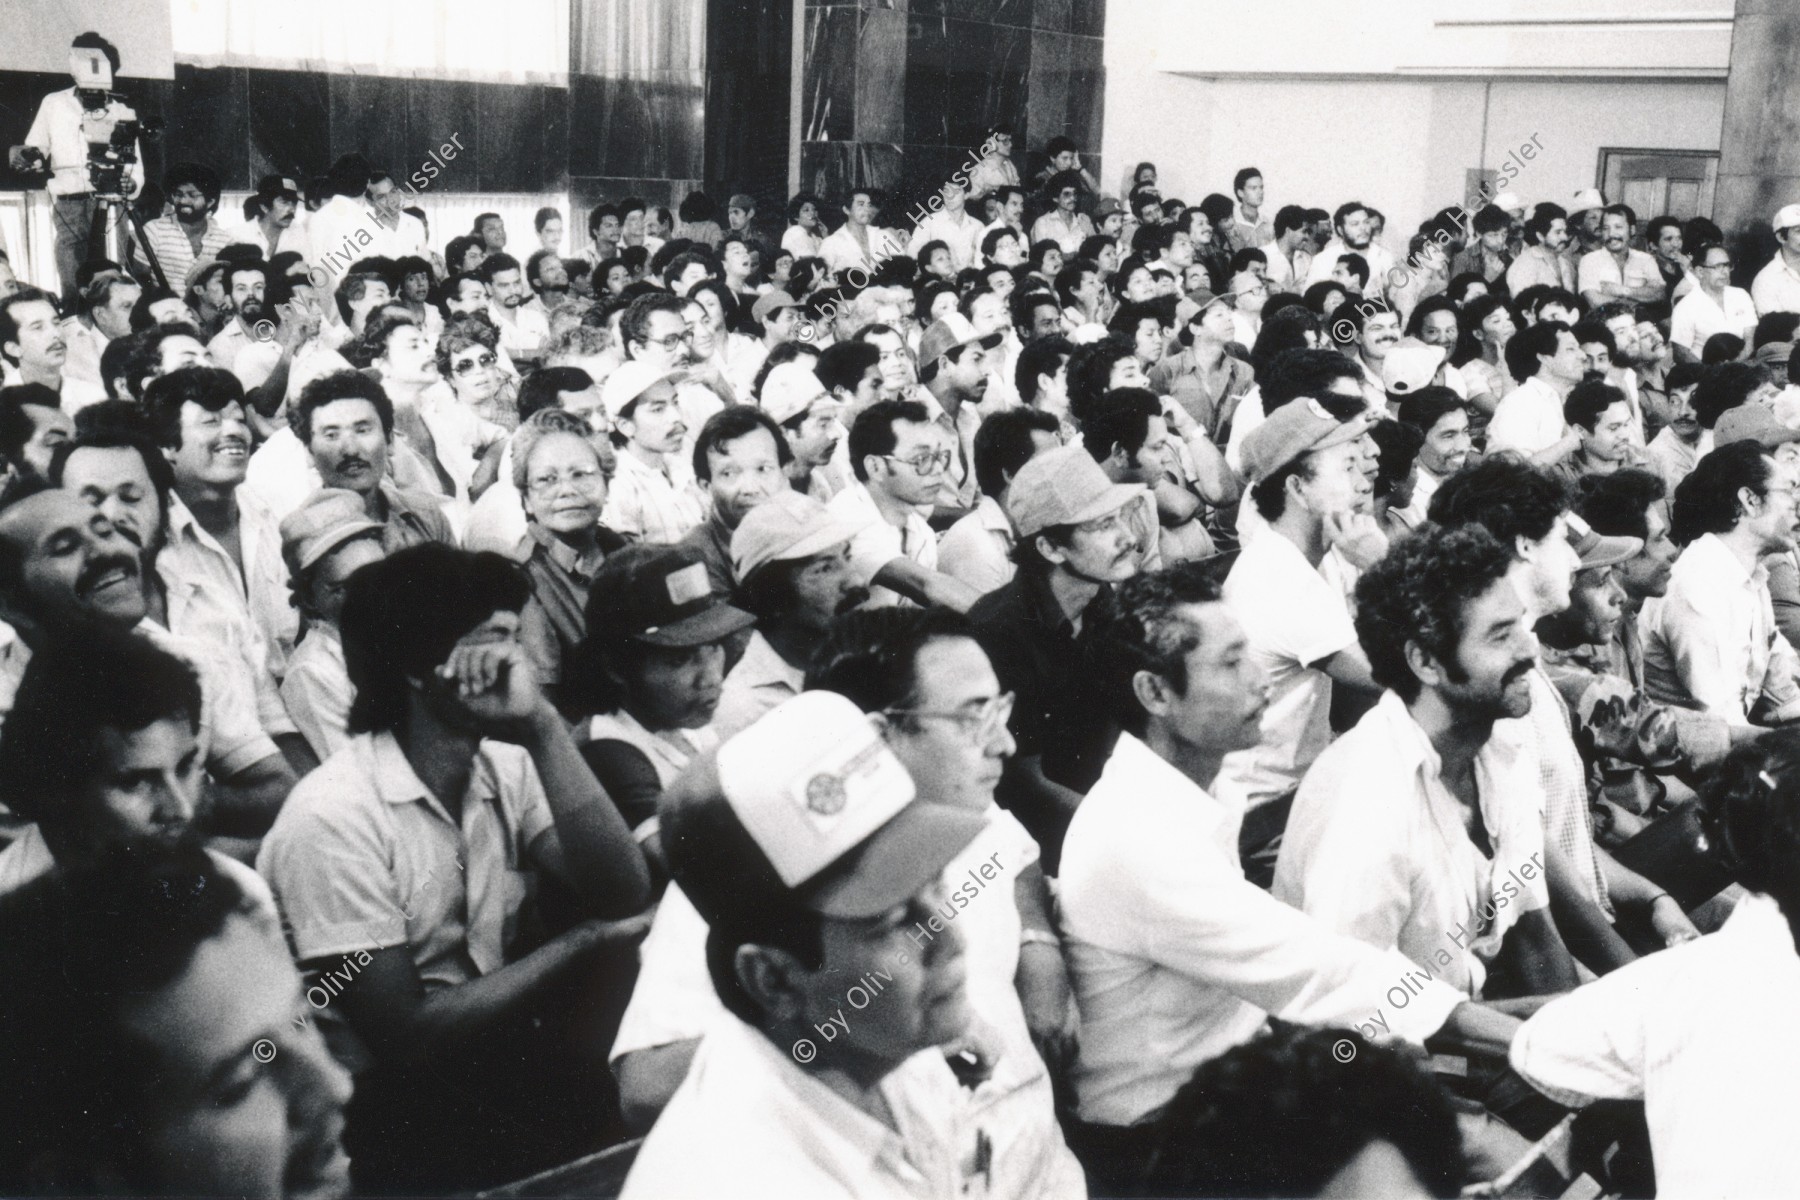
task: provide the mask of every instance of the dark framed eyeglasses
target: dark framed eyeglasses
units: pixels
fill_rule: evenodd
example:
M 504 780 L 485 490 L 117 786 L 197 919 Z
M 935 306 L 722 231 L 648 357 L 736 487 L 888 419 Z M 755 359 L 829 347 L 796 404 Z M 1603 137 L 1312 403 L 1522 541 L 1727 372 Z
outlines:
M 477 357 L 463 360 L 453 363 L 452 369 L 453 373 L 460 376 L 479 369 L 483 370 L 493 368 L 497 363 L 497 357 L 492 353 L 485 353 Z

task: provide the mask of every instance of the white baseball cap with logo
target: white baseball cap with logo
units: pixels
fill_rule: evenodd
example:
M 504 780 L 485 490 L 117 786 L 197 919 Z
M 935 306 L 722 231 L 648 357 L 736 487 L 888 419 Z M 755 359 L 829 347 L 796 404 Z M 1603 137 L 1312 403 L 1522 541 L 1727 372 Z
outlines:
M 812 690 L 788 700 L 686 770 L 664 794 L 660 807 L 663 840 L 676 880 L 704 917 L 713 922 L 777 886 L 814 912 L 839 919 L 866 919 L 886 912 L 924 890 L 987 825 L 980 814 L 915 797 L 914 782 L 862 711 L 840 694 Z
M 771 369 L 764 382 L 760 397 L 761 407 L 779 426 L 804 413 L 817 401 L 832 399 L 812 369 L 799 362 L 782 363 Z
M 1784 206 L 1777 211 L 1772 220 L 1773 232 L 1780 233 L 1787 229 L 1800 225 L 1800 204 L 1790 204 Z

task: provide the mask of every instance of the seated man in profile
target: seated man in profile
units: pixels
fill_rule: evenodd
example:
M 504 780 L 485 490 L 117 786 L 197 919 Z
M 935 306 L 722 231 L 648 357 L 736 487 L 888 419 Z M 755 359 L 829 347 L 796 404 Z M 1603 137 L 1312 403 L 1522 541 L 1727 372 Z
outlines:
M 190 846 L 161 853 L 127 853 L 49 875 L 0 898 L 0 1048 L 0 1191 L 8 1195 L 251 1196 L 300 1200 L 337 1200 L 350 1194 L 349 1166 L 340 1138 L 350 1083 L 313 1024 L 274 917 L 215 859 Z
M 517 568 L 499 557 L 428 543 L 360 568 L 350 579 L 339 626 L 354 690 L 347 744 L 299 784 L 264 843 L 257 864 L 277 896 L 299 963 L 330 985 L 319 1019 L 360 1077 L 349 1130 L 360 1189 L 458 1190 L 528 1174 L 597 1147 L 603 1110 L 573 1098 L 603 1096 L 604 1065 L 583 1061 L 577 1032 L 551 1017 L 589 1011 L 573 1002 L 601 968 L 625 969 L 610 953 L 646 922 L 609 920 L 637 914 L 648 898 L 648 870 L 618 810 L 587 769 L 560 715 L 536 686 L 517 633 L 529 588 Z M 529 902 L 534 884 L 540 900 L 559 899 L 586 919 L 547 941 L 536 922 L 550 907 Z

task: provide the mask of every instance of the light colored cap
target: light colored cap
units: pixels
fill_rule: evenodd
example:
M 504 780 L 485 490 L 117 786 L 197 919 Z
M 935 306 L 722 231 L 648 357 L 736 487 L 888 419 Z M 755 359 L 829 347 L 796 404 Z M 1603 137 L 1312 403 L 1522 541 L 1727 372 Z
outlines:
M 1566 516 L 1567 536 L 1580 561 L 1580 568 L 1584 570 L 1613 566 L 1633 558 L 1643 550 L 1644 542 L 1637 537 L 1611 536 L 1603 535 L 1592 529 L 1582 517 L 1570 512 Z
M 810 558 L 845 543 L 862 527 L 844 520 L 815 498 L 786 487 L 745 514 L 730 540 L 733 573 L 741 585 L 761 567 L 773 562 Z
M 753 319 L 759 324 L 766 323 L 770 315 L 779 310 L 784 309 L 801 307 L 801 303 L 785 290 L 776 289 L 762 295 L 756 300 L 752 308 Z
M 1105 325 L 1097 322 L 1086 322 L 1076 327 L 1069 335 L 1069 339 L 1074 346 L 1082 346 L 1097 343 L 1106 339 L 1109 335 L 1109 331 Z
M 798 361 L 781 364 L 771 369 L 764 382 L 760 397 L 760 406 L 779 426 L 805 412 L 818 400 L 831 398 L 813 370 Z
M 1800 204 L 1788 204 L 1779 209 L 1773 218 L 1772 223 L 1773 230 L 1778 233 L 1795 226 L 1800 226 Z
M 1525 208 L 1525 202 L 1517 193 L 1503 188 L 1493 196 L 1491 203 L 1512 215 L 1517 215 L 1523 212 Z
M 658 368 L 640 360 L 631 360 L 622 364 L 607 377 L 601 392 L 602 403 L 609 417 L 617 421 L 625 409 L 653 385 L 664 380 L 678 381 L 686 377 L 686 372 L 680 369 Z
M 1022 467 L 1009 483 L 1002 505 L 1020 537 L 1030 537 L 1052 526 L 1077 525 L 1103 517 L 1146 495 L 1141 487 L 1113 483 L 1080 443 L 1041 452 Z
M 674 876 L 703 917 L 714 923 L 774 888 L 785 889 L 812 911 L 838 919 L 862 919 L 882 914 L 918 894 L 987 826 L 983 816 L 934 801 L 916 801 L 913 781 L 866 716 L 850 700 L 831 692 L 809 691 L 789 699 L 685 771 L 665 793 L 659 806 L 665 846 Z
M 1003 331 L 996 331 L 985 336 L 978 333 L 972 323 L 959 312 L 953 310 L 932 323 L 925 331 L 921 339 L 918 363 L 921 370 L 958 347 L 978 342 L 989 349 L 998 346 L 1004 337 Z
M 1240 454 L 1246 473 L 1253 484 L 1269 478 L 1303 455 L 1358 439 L 1367 431 L 1368 421 L 1364 416 L 1342 423 L 1313 398 L 1300 397 L 1280 407 L 1246 438 Z
M 299 507 L 282 519 L 279 525 L 283 556 L 291 574 L 299 575 L 351 539 L 369 533 L 380 534 L 386 527 L 368 517 L 363 497 L 354 491 L 338 488 L 322 488 L 309 495 Z
M 1783 423 L 1771 409 L 1762 404 L 1739 404 L 1718 417 L 1714 430 L 1715 446 L 1722 447 L 1736 441 L 1755 440 L 1770 450 L 1784 444 L 1800 441 L 1800 431 Z
M 1392 395 L 1410 395 L 1429 385 L 1447 356 L 1444 348 L 1424 344 L 1410 345 L 1402 344 L 1390 348 L 1382 366 L 1383 388 Z
M 1602 208 L 1606 203 L 1603 196 L 1598 189 L 1592 187 L 1577 191 L 1571 201 L 1570 212 L 1576 213 L 1595 208 Z

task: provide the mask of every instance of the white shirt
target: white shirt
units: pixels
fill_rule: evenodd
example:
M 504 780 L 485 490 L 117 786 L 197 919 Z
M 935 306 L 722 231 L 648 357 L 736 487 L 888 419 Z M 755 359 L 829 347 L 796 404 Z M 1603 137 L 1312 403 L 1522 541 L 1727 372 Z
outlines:
M 867 249 L 851 232 L 852 226 L 847 222 L 821 243 L 820 254 L 830 271 L 841 274 L 854 268 L 872 276 L 881 262 L 888 258 L 905 254 L 905 242 L 897 233 L 870 225 L 866 227 Z M 867 286 L 866 281 L 852 280 L 862 286 Z
M 1499 401 L 1488 429 L 1489 450 L 1513 450 L 1529 456 L 1549 448 L 1564 437 L 1566 426 L 1563 414 L 1563 398 L 1539 374 L 1527 380 Z
M 1325 927 L 1384 949 L 1394 948 L 1465 995 L 1478 996 L 1490 961 L 1520 914 L 1547 906 L 1538 760 L 1527 728 L 1501 721 L 1474 761 L 1480 813 L 1495 853 L 1489 859 L 1468 836 L 1462 805 L 1443 783 L 1441 759 L 1397 694 L 1388 691 L 1361 721 L 1322 754 L 1301 785 L 1288 821 L 1272 887 L 1275 896 L 1303 910 Z
M 1647 446 L 1647 455 L 1671 494 L 1676 486 L 1690 473 L 1699 460 L 1714 449 L 1714 432 L 1702 428 L 1698 442 L 1692 444 L 1682 441 L 1670 427 L 1664 427 Z
M 503 304 L 490 301 L 487 313 L 500 332 L 500 345 L 511 355 L 534 356 L 542 352 L 550 336 L 548 319 L 541 310 L 526 305 L 510 308 Z
M 0 895 L 10 894 L 52 871 L 57 864 L 37 824 L 33 823 L 23 827 L 16 838 L 0 854 Z M 275 923 L 278 919 L 275 901 L 267 883 L 246 864 L 220 852 L 208 849 L 208 854 L 217 870 L 238 885 L 250 902 L 257 916 Z
M 1371 298 L 1384 296 L 1390 271 L 1395 265 L 1393 256 L 1373 241 L 1365 248 L 1357 250 L 1349 246 L 1340 238 L 1334 237 L 1312 261 L 1304 281 L 1307 286 L 1330 278 L 1339 258 L 1348 253 L 1357 253 L 1365 259 L 1369 268 L 1369 276 L 1363 295 Z
M 781 241 L 781 247 L 798 258 L 819 257 L 824 238 L 797 224 L 790 224 L 783 234 Z
M 1725 332 L 1737 335 L 1747 342 L 1751 340 L 1759 316 L 1749 292 L 1729 286 L 1724 289 L 1723 306 L 1703 288 L 1695 288 L 1674 306 L 1671 321 L 1670 343 L 1683 346 L 1699 356 L 1706 341 L 1716 333 Z
M 1129 733 L 1121 735 L 1096 785 L 1075 812 L 1066 836 L 1059 879 L 1066 952 L 1083 1021 L 1074 1076 L 1081 1120 L 1111 1125 L 1130 1125 L 1167 1103 L 1200 1064 L 1252 1038 L 1270 1015 L 1300 1023 L 1342 1024 L 1366 1020 L 1381 1006 L 1386 992 L 1416 968 L 1399 951 L 1381 951 L 1334 932 L 1244 879 L 1236 845 L 1245 806 L 1224 787 L 1211 796 Z M 1417 1041 L 1440 1027 L 1464 995 L 1435 980 L 1422 983 L 1408 1005 L 1388 1018 L 1395 1034 Z
M 1800 1028 L 1792 1018 L 1800 999 L 1800 969 L 1791 928 L 1772 898 L 1754 893 L 1743 899 L 1718 933 L 1644 957 L 1549 1003 L 1525 1023 L 1511 1043 L 1510 1064 L 1533 1085 L 1564 1104 L 1580 1106 L 1598 1098 L 1643 1099 L 1660 1197 L 1800 1197 L 1800 1160 L 1787 1101 L 1800 1068 Z
M 944 534 L 938 544 L 938 569 L 984 595 L 1001 587 L 1012 579 L 1017 569 L 1010 557 L 1015 541 L 1013 529 L 1000 504 L 991 497 L 982 495 L 974 510 L 957 520 Z
M 1639 616 L 1647 692 L 1657 702 L 1700 708 L 1745 725 L 1751 708 L 1764 696 L 1779 708 L 1800 698 L 1800 660 L 1776 627 L 1765 567 L 1760 562 L 1750 571 L 1714 533 L 1703 534 L 1684 550 L 1674 564 L 1666 595 L 1646 602 Z
M 689 471 L 683 471 L 676 455 L 664 456 L 669 473 L 647 464 L 628 448 L 618 454 L 616 472 L 610 483 L 601 522 L 625 537 L 651 544 L 670 544 L 678 541 L 706 518 L 705 506 Z
M 790 664 L 777 653 L 760 631 L 754 631 L 742 656 L 724 678 L 720 699 L 710 727 L 720 742 L 726 741 L 802 690 L 806 671 Z
M 908 244 L 908 252 L 916 257 L 925 245 L 934 240 L 943 240 L 947 245 L 954 268 L 959 271 L 978 264 L 980 257 L 980 243 L 984 233 L 984 224 L 965 209 L 954 213 L 943 209 L 929 213 L 917 226 Z
M 1077 211 L 1066 215 L 1059 209 L 1053 209 L 1036 220 L 1031 229 L 1030 238 L 1032 244 L 1045 239 L 1055 242 L 1066 256 L 1075 255 L 1084 241 L 1095 234 L 1093 223 L 1086 215 Z
M 1778 311 L 1800 313 L 1800 274 L 1788 265 L 1779 248 L 1774 258 L 1757 273 L 1752 284 L 1751 295 L 1759 315 Z
M 355 692 L 348 678 L 341 638 L 334 624 L 312 624 L 290 658 L 281 686 L 281 696 L 290 717 L 321 762 L 339 750 L 348 739 L 347 720 Z
M 51 195 L 61 197 L 87 194 L 92 191 L 88 169 L 88 140 L 83 127 L 86 114 L 72 86 L 44 96 L 22 144 L 35 147 L 45 152 L 52 172 L 47 187 Z M 98 115 L 113 121 L 135 117 L 134 110 L 114 100 Z M 134 195 L 143 188 L 144 172 L 141 153 L 129 170 L 129 176 L 135 183 Z M 180 288 L 180 282 L 171 274 L 170 284 Z
M 1267 280 L 1271 293 L 1282 291 L 1297 291 L 1302 289 L 1295 286 L 1296 279 L 1304 281 L 1310 269 L 1311 257 L 1304 249 L 1296 248 L 1291 259 L 1280 247 L 1277 241 L 1271 241 L 1256 248 L 1264 252 L 1267 268 Z
M 1578 264 L 1577 276 L 1579 292 L 1599 291 L 1602 284 L 1613 284 L 1616 298 L 1625 299 L 1624 290 L 1649 286 L 1660 289 L 1664 286 L 1661 272 L 1654 257 L 1643 251 L 1627 249 L 1623 271 L 1614 255 L 1603 247 L 1582 256 Z
M 1268 530 L 1244 546 L 1223 585 L 1224 601 L 1244 629 L 1251 657 L 1269 677 L 1269 701 L 1261 718 L 1259 745 L 1227 757 L 1223 772 L 1253 808 L 1291 791 L 1332 738 L 1328 722 L 1333 680 L 1314 664 L 1357 644 L 1357 635 L 1341 591 L 1331 585 L 1286 536 Z
M 904 527 L 891 525 L 877 507 L 865 483 L 855 480 L 830 500 L 826 506 L 837 516 L 860 528 L 850 541 L 852 573 L 862 584 L 870 586 L 871 596 L 863 607 L 881 607 L 913 603 L 894 590 L 871 583 L 883 566 L 897 558 L 907 558 L 926 570 L 937 570 L 939 560 L 936 537 L 924 516 L 914 510 L 907 511 Z

